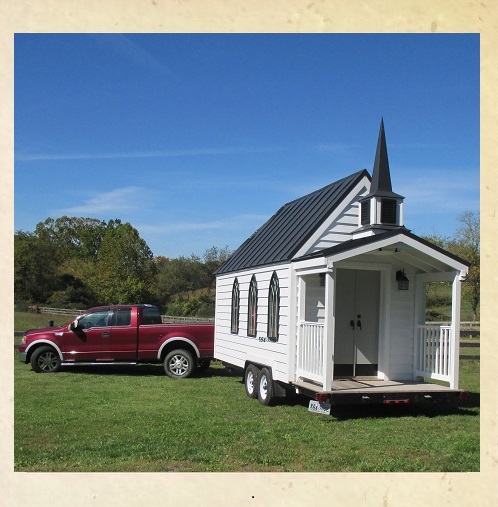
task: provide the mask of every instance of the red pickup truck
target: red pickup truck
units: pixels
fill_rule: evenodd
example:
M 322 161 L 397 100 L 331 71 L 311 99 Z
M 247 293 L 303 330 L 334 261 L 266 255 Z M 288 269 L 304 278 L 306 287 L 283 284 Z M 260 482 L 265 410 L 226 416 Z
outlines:
M 139 304 L 96 307 L 90 309 L 65 326 L 29 330 L 24 334 L 19 347 L 20 360 L 25 363 L 30 362 L 34 372 L 56 372 L 64 365 L 87 365 L 117 363 L 126 364 L 149 363 L 163 363 L 166 374 L 173 378 L 187 378 L 198 368 L 207 369 L 213 356 L 214 340 L 214 324 L 163 324 L 159 311 L 154 305 Z

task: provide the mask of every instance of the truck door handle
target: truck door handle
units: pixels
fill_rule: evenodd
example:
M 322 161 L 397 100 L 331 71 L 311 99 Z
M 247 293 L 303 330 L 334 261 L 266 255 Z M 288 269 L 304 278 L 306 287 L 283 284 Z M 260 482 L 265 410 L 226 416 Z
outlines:
M 350 320 L 350 325 L 353 330 L 354 330 L 355 324 L 354 325 L 354 320 Z
M 357 324 L 356 322 L 358 328 L 361 330 L 361 320 L 357 320 Z
M 102 337 L 108 337 L 110 336 L 110 332 L 103 332 L 102 335 Z

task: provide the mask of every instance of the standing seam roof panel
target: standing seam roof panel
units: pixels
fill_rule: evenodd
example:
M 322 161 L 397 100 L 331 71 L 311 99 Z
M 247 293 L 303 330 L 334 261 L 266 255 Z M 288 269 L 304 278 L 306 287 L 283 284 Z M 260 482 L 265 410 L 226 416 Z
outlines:
M 370 177 L 367 171 L 363 170 L 286 204 L 282 207 L 264 224 L 239 247 L 232 255 L 216 272 L 217 274 L 226 273 L 292 259 L 292 257 L 318 228 L 359 180 L 365 176 Z

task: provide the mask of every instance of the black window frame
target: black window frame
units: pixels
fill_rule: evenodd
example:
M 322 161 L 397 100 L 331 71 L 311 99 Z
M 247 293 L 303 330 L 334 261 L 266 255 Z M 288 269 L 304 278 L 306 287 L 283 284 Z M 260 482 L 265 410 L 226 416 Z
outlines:
M 257 281 L 255 275 L 253 275 L 250 282 L 248 296 L 248 312 L 247 331 L 247 335 L 251 337 L 255 337 L 257 333 L 257 325 L 258 303 L 258 294 Z
M 268 296 L 268 313 L 267 336 L 270 339 L 278 340 L 279 334 L 279 326 L 280 304 L 280 291 L 278 275 L 275 271 L 272 275 L 270 282 Z
M 240 290 L 239 283 L 236 277 L 232 286 L 231 311 L 231 334 L 239 334 L 240 310 Z

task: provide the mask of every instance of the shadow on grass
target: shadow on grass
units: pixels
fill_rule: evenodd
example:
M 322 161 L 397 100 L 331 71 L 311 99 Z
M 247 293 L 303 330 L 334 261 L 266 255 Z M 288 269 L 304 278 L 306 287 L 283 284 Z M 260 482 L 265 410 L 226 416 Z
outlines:
M 117 363 L 112 364 L 92 365 L 64 365 L 60 372 L 82 375 L 104 375 L 127 376 L 133 377 L 142 376 L 162 376 L 167 377 L 162 364 L 140 364 L 134 365 Z M 225 368 L 218 367 L 216 368 L 209 368 L 206 370 L 196 370 L 190 378 L 234 377 L 239 377 L 238 373 L 229 370 Z
M 335 420 L 345 420 L 369 418 L 381 418 L 426 417 L 431 418 L 450 415 L 471 416 L 475 417 L 479 415 L 477 412 L 459 405 L 438 405 L 420 404 L 409 406 L 396 405 L 392 406 L 380 405 L 365 405 L 343 406 L 332 407 L 331 414 Z
M 469 398 L 465 400 L 460 400 L 456 403 L 418 403 L 410 405 L 359 404 L 357 405 L 332 406 L 330 417 L 325 421 L 332 422 L 335 420 L 346 420 L 376 418 L 430 417 L 430 418 L 450 415 L 475 416 L 479 415 L 478 411 L 472 409 L 480 407 L 480 395 L 477 393 L 469 393 Z M 272 406 L 300 406 L 308 409 L 310 398 L 304 395 L 289 391 L 285 397 L 276 399 Z

